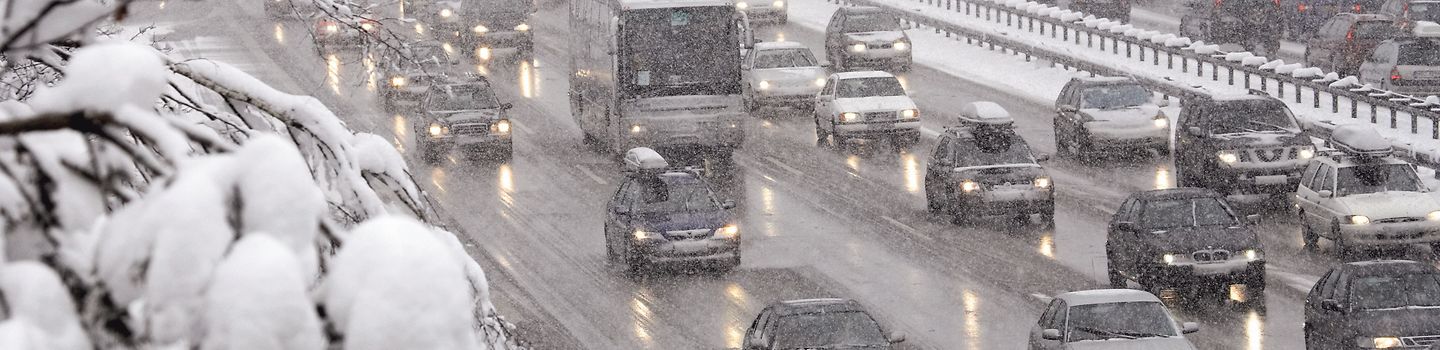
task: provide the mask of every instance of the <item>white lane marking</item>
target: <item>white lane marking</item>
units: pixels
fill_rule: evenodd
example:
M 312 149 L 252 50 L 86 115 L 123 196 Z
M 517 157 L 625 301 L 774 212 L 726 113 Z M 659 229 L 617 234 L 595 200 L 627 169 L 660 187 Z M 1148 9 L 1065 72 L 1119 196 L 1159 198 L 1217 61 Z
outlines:
M 804 175 L 804 172 L 800 170 L 785 164 L 777 159 L 773 157 L 769 156 L 764 156 L 765 160 L 795 175 Z
M 930 237 L 920 234 L 917 230 L 912 227 L 901 222 L 891 217 L 882 215 L 881 218 L 891 224 L 910 234 L 923 239 L 933 241 L 934 239 Z
M 579 164 L 575 164 L 574 167 L 580 170 L 584 174 L 600 185 L 607 185 L 608 183 L 606 180 L 598 176 L 586 167 Z

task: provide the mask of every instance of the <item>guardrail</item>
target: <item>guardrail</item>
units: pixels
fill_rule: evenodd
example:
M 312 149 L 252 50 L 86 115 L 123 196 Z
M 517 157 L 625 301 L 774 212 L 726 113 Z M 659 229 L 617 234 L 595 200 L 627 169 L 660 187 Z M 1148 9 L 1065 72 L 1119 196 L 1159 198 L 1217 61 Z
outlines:
M 1275 97 L 1301 103 L 1308 93 L 1314 109 L 1322 109 L 1322 101 L 1327 101 L 1330 113 L 1341 114 L 1341 106 L 1348 107 L 1351 119 L 1360 119 L 1361 109 L 1368 109 L 1369 122 L 1380 125 L 1381 109 L 1388 113 L 1389 128 L 1399 129 L 1402 116 L 1409 115 L 1409 134 L 1420 134 L 1420 119 L 1426 119 L 1430 127 L 1430 139 L 1440 139 L 1440 97 L 1421 98 L 1378 89 L 1359 83 L 1357 77 L 1344 77 L 1298 63 L 1291 64 L 1256 56 L 1247 52 L 1224 52 L 1216 45 L 1207 45 L 1177 35 L 1139 29 L 1120 23 L 1046 5 L 1022 0 L 916 0 L 916 2 L 1015 29 L 1094 49 L 1171 70 L 1181 74 L 1190 74 L 1216 82 L 1224 80 L 1228 86 L 1236 86 L 1239 77 L 1239 87 L 1260 90 Z M 1026 61 L 1039 58 L 1067 68 L 1099 75 L 1118 75 L 1131 76 L 1160 93 L 1181 98 L 1210 93 L 1199 86 L 1192 86 L 1169 78 L 1133 74 L 1113 66 L 1009 37 L 1003 34 L 951 22 L 875 0 L 834 0 L 835 3 L 879 7 L 905 21 L 946 35 L 962 37 L 966 42 L 1025 56 Z M 1440 165 L 1440 153 L 1413 158 L 1419 163 L 1433 166 Z

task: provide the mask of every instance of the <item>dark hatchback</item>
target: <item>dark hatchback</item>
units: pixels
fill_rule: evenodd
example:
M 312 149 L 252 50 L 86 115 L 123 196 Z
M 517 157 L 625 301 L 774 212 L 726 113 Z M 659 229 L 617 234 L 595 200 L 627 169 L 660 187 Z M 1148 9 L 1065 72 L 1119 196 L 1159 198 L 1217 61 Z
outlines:
M 760 312 L 744 336 L 742 350 L 854 349 L 891 349 L 892 345 L 904 341 L 905 334 L 897 332 L 886 336 L 881 327 L 858 302 L 846 299 L 825 298 L 783 301 L 772 303 Z
M 604 232 L 608 260 L 621 264 L 632 274 L 641 272 L 650 265 L 666 263 L 711 263 L 723 270 L 734 269 L 741 261 L 739 229 L 729 209 L 734 207 L 733 202 L 718 200 L 706 181 L 696 173 L 677 170 L 630 172 L 608 205 Z
M 1312 288 L 1306 299 L 1304 332 L 1307 349 L 1346 349 L 1363 348 L 1422 349 L 1440 343 L 1440 271 L 1433 266 L 1413 261 L 1390 260 L 1346 263 L 1334 268 Z
M 1139 192 L 1126 199 L 1114 215 L 1109 225 L 1106 246 L 1109 282 L 1112 288 L 1126 288 L 1127 280 L 1135 280 L 1149 290 L 1187 286 L 1196 287 L 1218 287 L 1244 283 L 1253 296 L 1265 288 L 1265 261 L 1260 241 L 1246 221 L 1234 214 L 1223 197 L 1211 190 L 1194 188 L 1180 188 Z

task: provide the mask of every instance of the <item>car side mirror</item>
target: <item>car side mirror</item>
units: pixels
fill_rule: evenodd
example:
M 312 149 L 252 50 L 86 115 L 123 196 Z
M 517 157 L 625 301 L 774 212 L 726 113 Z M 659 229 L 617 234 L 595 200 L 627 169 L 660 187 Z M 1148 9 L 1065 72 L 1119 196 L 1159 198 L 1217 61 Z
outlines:
M 1061 105 L 1057 107 L 1057 111 L 1064 113 L 1073 113 L 1078 112 L 1078 108 L 1072 105 Z
M 888 342 L 892 344 L 904 342 L 907 338 L 906 333 L 897 331 L 898 332 L 892 332 L 887 338 Z
M 1037 155 L 1036 154 L 1035 158 L 1037 162 L 1046 162 L 1050 160 L 1051 158 L 1051 154 L 1041 153 Z
M 1331 311 L 1340 312 L 1346 312 L 1346 305 L 1336 300 L 1332 299 L 1326 299 L 1321 302 L 1321 308 Z
M 1130 233 L 1134 233 L 1139 231 L 1139 227 L 1133 222 L 1125 221 L 1115 223 L 1115 225 L 1117 230 Z
M 1041 337 L 1046 340 L 1062 340 L 1062 333 L 1057 329 L 1044 329 L 1042 332 Z
M 1200 328 L 1198 324 L 1194 322 L 1184 322 L 1182 325 L 1182 334 L 1189 334 L 1199 332 Z
M 1259 223 L 1261 219 L 1261 216 L 1257 214 L 1249 214 L 1251 215 L 1246 215 L 1245 218 L 1248 224 L 1254 225 Z
M 1200 138 L 1205 138 L 1209 136 L 1205 131 L 1198 127 L 1188 127 L 1187 132 L 1191 135 Z
M 736 202 L 733 200 L 726 200 L 721 203 L 722 208 L 725 209 L 732 209 L 736 207 Z
M 1334 194 L 1332 190 L 1319 190 L 1318 192 L 1317 190 L 1317 195 L 1322 198 L 1329 198 L 1333 197 Z
M 514 107 L 512 103 L 510 103 L 506 102 L 508 103 L 503 103 L 500 105 L 500 109 L 507 110 L 511 109 Z

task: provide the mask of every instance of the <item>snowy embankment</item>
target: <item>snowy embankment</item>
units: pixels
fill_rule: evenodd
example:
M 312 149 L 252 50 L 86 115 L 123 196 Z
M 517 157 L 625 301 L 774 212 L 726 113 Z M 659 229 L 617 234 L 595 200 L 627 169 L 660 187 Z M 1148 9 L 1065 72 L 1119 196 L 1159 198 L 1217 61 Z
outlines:
M 164 348 L 169 349 L 515 349 L 511 326 L 495 313 L 484 273 L 453 234 L 424 222 L 434 217 L 396 149 L 379 136 L 353 132 L 316 98 L 285 94 L 222 62 L 166 56 L 149 46 L 126 41 L 96 39 L 92 24 L 60 20 L 40 26 L 40 38 L 79 38 L 79 48 L 62 50 L 44 41 L 3 53 L 10 59 L 29 57 L 51 61 L 61 79 L 39 87 L 28 100 L 0 100 L 0 265 L 0 349 Z M 62 19 L 103 17 L 112 7 L 81 2 L 85 6 L 57 7 Z M 21 7 L 15 14 L 41 13 Z M 225 101 L 218 106 L 203 104 L 205 100 Z

